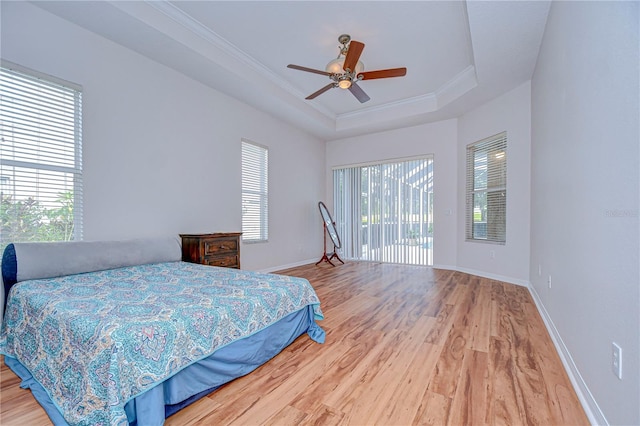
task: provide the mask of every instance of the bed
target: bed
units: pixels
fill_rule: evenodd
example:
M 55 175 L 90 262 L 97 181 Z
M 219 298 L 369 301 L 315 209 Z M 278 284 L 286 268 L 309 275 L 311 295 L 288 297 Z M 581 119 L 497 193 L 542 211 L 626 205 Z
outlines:
M 247 374 L 270 359 L 305 332 L 317 343 L 324 343 L 325 332 L 315 322 L 323 318 L 318 297 L 306 279 L 214 267 L 182 262 L 179 242 L 174 238 L 120 242 L 27 243 L 8 245 L 3 255 L 2 270 L 6 300 L 4 319 L 0 333 L 0 353 L 5 354 L 5 362 L 22 380 L 22 387 L 28 387 L 56 425 L 161 425 L 168 416 L 233 379 Z

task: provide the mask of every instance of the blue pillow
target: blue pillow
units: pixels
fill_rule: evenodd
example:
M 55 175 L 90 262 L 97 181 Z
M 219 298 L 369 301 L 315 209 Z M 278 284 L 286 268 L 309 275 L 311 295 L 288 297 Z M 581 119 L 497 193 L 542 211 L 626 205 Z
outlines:
M 17 261 L 15 249 L 14 244 L 8 244 L 5 249 L 2 258 L 2 277 L 4 285 L 4 299 L 3 304 L 6 309 L 6 303 L 10 288 L 17 282 Z

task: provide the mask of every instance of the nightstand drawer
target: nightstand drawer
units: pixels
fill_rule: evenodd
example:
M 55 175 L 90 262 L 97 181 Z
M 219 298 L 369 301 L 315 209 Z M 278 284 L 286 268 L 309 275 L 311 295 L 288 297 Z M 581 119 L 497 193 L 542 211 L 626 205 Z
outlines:
M 203 239 L 204 249 L 204 254 L 205 256 L 222 254 L 226 253 L 235 252 L 238 250 L 238 243 L 237 239 Z
M 204 264 L 211 266 L 239 268 L 239 260 L 237 256 L 232 254 L 233 255 L 219 256 L 209 257 L 205 257 Z

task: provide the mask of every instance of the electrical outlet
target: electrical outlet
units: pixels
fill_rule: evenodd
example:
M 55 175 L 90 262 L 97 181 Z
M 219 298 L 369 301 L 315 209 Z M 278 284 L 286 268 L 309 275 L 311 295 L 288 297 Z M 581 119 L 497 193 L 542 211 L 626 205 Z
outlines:
M 618 379 L 622 379 L 622 351 L 621 347 L 614 342 L 612 342 L 612 369 L 614 373 Z
M 549 275 L 548 278 L 547 283 L 548 281 L 548 288 L 550 289 L 552 288 L 552 284 L 551 275 Z
M 538 269 L 538 275 L 541 276 L 542 276 L 542 266 L 543 265 L 539 264 Z
M 494 259 L 495 257 L 495 252 L 494 250 L 490 250 L 489 254 L 491 259 Z

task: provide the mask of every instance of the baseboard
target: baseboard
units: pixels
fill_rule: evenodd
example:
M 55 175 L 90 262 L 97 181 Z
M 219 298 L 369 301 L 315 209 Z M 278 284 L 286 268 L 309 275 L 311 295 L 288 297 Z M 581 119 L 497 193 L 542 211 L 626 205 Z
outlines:
M 589 420 L 592 425 L 609 425 L 604 415 L 583 379 L 568 350 L 535 289 L 531 284 L 527 286 L 552 340 L 576 393 Z
M 506 276 L 495 274 L 485 272 L 468 268 L 463 268 L 455 266 L 448 266 L 442 265 L 436 266 L 432 266 L 435 268 L 453 270 L 481 277 L 499 281 L 517 285 L 527 287 L 529 287 L 529 283 L 528 281 Z
M 435 265 L 435 264 L 430 266 L 435 269 L 437 269 L 452 270 L 457 271 L 457 267 L 454 265 L 439 265 L 441 264 Z
M 313 258 L 292 263 L 278 266 L 270 267 L 265 269 L 254 271 L 261 273 L 270 273 L 283 270 L 314 263 L 319 259 Z

